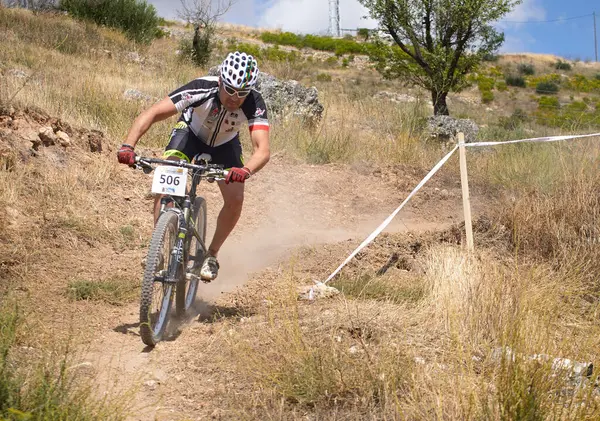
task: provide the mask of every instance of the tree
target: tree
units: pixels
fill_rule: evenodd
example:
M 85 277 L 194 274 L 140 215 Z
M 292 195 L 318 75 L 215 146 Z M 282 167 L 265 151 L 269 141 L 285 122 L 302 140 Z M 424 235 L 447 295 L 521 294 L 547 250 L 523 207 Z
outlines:
M 181 0 L 182 7 L 178 12 L 179 17 L 194 27 L 194 36 L 192 42 L 192 61 L 198 65 L 205 65 L 208 61 L 213 48 L 213 38 L 216 28 L 216 24 L 219 18 L 225 14 L 231 7 L 236 0 Z
M 523 0 L 358 0 L 368 9 L 371 16 L 379 22 L 379 29 L 392 42 L 386 42 L 381 36 L 370 50 L 371 59 L 376 63 L 377 69 L 388 78 L 403 78 L 430 91 L 435 115 L 449 115 L 446 100 L 449 92 L 458 92 L 468 86 L 467 75 L 477 69 L 483 58 L 496 51 L 504 42 L 504 34 L 495 30 L 492 25 Z

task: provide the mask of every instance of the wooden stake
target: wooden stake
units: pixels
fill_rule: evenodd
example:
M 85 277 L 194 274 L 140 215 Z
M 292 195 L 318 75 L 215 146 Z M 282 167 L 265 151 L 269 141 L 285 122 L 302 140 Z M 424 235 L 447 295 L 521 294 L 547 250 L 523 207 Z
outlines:
M 460 167 L 462 191 L 464 215 L 467 245 L 468 250 L 470 251 L 474 250 L 474 245 L 472 225 L 469 191 L 468 181 L 467 166 L 464 133 L 460 132 L 458 134 Z

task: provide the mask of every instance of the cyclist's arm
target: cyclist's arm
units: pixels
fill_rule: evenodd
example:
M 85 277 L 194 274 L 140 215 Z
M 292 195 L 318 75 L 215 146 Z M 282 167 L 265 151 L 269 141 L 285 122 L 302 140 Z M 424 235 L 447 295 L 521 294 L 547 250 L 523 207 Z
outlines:
M 270 153 L 269 130 L 253 130 L 250 134 L 253 147 L 253 154 L 245 166 L 247 168 L 253 173 L 257 172 L 266 165 L 270 158 Z
M 159 121 L 164 120 L 178 113 L 174 103 L 169 97 L 165 97 L 165 98 L 151 106 L 151 107 L 142 112 L 134 121 L 124 142 L 134 147 L 139 140 L 153 124 Z

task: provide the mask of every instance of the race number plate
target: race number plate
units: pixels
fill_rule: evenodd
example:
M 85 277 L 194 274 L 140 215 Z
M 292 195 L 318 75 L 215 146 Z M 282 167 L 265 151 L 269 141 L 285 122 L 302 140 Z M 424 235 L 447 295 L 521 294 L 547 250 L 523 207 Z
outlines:
M 180 168 L 171 166 L 157 166 L 154 171 L 154 175 L 152 187 L 152 193 L 165 194 L 175 196 L 185 196 L 188 170 L 184 168 Z

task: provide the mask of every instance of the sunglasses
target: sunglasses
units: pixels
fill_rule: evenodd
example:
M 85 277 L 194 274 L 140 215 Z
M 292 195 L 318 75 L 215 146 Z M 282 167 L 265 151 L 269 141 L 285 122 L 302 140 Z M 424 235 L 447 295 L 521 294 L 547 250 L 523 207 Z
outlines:
M 238 90 L 230 86 L 225 83 L 222 83 L 223 87 L 225 91 L 229 96 L 233 96 L 237 94 L 238 98 L 244 98 L 250 94 L 251 90 L 252 89 L 244 89 Z

